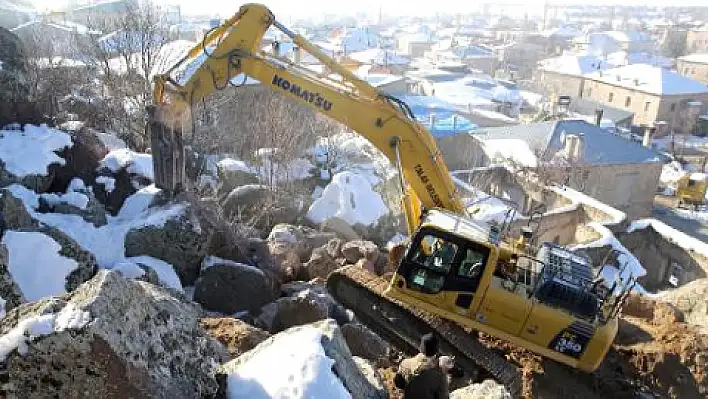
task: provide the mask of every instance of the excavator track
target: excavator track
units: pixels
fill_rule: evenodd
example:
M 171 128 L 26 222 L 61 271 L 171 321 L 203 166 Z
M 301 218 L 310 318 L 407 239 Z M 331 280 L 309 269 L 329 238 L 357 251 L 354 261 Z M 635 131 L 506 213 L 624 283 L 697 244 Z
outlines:
M 389 282 L 355 266 L 346 266 L 331 273 L 327 280 L 328 290 L 343 306 L 352 310 L 359 320 L 404 352 L 415 352 L 422 335 L 432 332 L 439 338 L 441 352 L 455 356 L 457 362 L 465 369 L 482 368 L 505 386 L 514 398 L 520 397 L 522 390 L 522 378 L 520 370 L 514 365 L 508 362 L 503 355 L 486 347 L 458 324 L 427 312 L 412 308 L 399 302 L 383 297 L 383 293 Z

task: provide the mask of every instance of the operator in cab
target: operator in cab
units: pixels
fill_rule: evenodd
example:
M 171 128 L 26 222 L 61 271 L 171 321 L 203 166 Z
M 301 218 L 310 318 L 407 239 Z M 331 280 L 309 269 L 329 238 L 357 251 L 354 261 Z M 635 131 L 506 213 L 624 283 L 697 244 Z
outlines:
M 449 383 L 447 373 L 450 370 L 446 366 L 449 362 L 441 361 L 438 351 L 439 344 L 437 339 L 434 335 L 429 333 L 422 337 L 419 349 L 420 353 L 413 357 L 405 359 L 401 362 L 398 372 L 394 379 L 395 386 L 404 391 L 404 399 L 449 399 Z

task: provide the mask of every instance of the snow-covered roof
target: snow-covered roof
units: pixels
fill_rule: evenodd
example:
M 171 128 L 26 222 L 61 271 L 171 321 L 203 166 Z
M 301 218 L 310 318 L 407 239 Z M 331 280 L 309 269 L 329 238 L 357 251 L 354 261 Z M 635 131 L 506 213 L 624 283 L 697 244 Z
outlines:
M 506 102 L 514 104 L 520 104 L 522 100 L 519 90 L 515 87 L 508 84 L 503 84 L 496 80 L 491 78 L 479 77 L 470 77 L 468 76 L 461 79 L 436 83 L 434 85 L 435 94 L 441 98 L 452 103 L 467 106 L 471 103 L 475 103 L 478 99 L 482 99 L 485 103 L 492 102 Z
M 432 43 L 431 35 L 423 33 L 416 33 L 414 34 L 400 35 L 397 39 L 402 42 L 409 43 Z
M 362 51 L 349 54 L 349 58 L 364 63 L 376 65 L 407 65 L 411 62 L 408 58 L 394 54 L 395 52 L 383 49 L 375 48 Z
M 608 62 L 617 66 L 635 64 L 647 64 L 663 68 L 671 68 L 674 63 L 673 59 L 654 54 L 633 52 L 632 54 L 624 51 L 612 52 L 605 57 Z
M 560 37 L 569 38 L 576 37 L 582 35 L 582 31 L 574 27 L 570 26 L 562 26 L 555 28 L 549 29 L 542 32 L 541 31 L 541 35 L 547 37 L 556 36 Z
M 592 55 L 562 55 L 562 56 L 546 59 L 539 62 L 539 69 L 544 71 L 573 76 L 581 76 L 596 71 L 611 68 L 615 66 L 607 61 Z
M 404 77 L 388 74 L 357 74 L 360 78 L 364 80 L 371 85 L 375 87 L 380 87 L 406 79 Z
M 453 135 L 474 130 L 479 127 L 460 115 L 460 109 L 456 106 L 436 97 L 429 96 L 407 95 L 400 95 L 396 97 L 405 102 L 411 109 L 417 121 L 426 127 L 436 138 Z
M 693 94 L 708 93 L 708 87 L 702 83 L 666 69 L 646 64 L 633 64 L 625 66 L 592 73 L 586 75 L 588 79 L 634 90 L 657 95 L 670 95 Z
M 39 20 L 34 20 L 22 24 L 12 29 L 11 32 L 16 33 L 24 29 L 34 26 L 42 26 L 77 34 L 84 35 L 101 35 L 100 31 L 93 29 L 81 24 L 70 21 L 54 22 L 46 22 Z
M 695 54 L 691 54 L 684 56 L 678 58 L 679 60 L 689 62 L 695 63 L 708 64 L 708 53 L 693 53 Z
M 562 120 L 549 122 L 508 126 L 496 128 L 489 128 L 476 132 L 475 136 L 485 142 L 492 140 L 519 140 L 525 142 L 532 154 L 543 154 L 544 160 L 552 160 L 557 153 L 564 151 L 564 137 L 569 134 L 583 133 L 584 141 L 583 162 L 590 164 L 623 164 L 652 163 L 661 161 L 658 153 L 651 149 L 646 148 L 637 143 L 607 132 L 606 130 L 582 120 Z M 525 151 L 522 155 L 529 153 Z
M 599 33 L 610 37 L 615 40 L 619 42 L 636 42 L 649 41 L 651 40 L 650 36 L 642 32 L 629 30 L 631 31 L 607 31 Z

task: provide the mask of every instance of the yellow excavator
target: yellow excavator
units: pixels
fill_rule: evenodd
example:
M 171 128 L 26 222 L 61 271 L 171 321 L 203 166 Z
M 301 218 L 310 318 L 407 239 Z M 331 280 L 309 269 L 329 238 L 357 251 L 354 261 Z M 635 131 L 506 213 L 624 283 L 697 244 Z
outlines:
M 367 139 L 383 152 L 399 170 L 403 208 L 410 237 L 395 273 L 388 281 L 353 267 L 342 268 L 330 275 L 327 284 L 331 293 L 370 327 L 400 348 L 413 350 L 420 335 L 433 331 L 441 339 L 441 349 L 456 356 L 457 360 L 484 368 L 517 395 L 520 390 L 519 371 L 497 352 L 489 349 L 474 337 L 481 332 L 507 341 L 572 367 L 588 372 L 598 368 L 617 334 L 617 318 L 621 305 L 629 290 L 626 286 L 608 288 L 594 273 L 589 260 L 562 247 L 548 243 L 535 247 L 531 245 L 533 230 L 525 229 L 516 237 L 511 237 L 509 226 L 492 226 L 470 219 L 433 137 L 418 123 L 405 103 L 381 92 L 353 74 L 304 38 L 281 25 L 264 5 L 246 4 L 231 18 L 205 35 L 204 39 L 166 73 L 155 77 L 154 102 L 159 112 L 152 112 L 148 126 L 176 125 L 190 114 L 190 109 L 210 94 L 224 87 L 240 74 L 256 79 L 263 85 L 349 127 Z M 263 48 L 263 37 L 270 27 L 275 27 L 291 40 L 298 51 L 305 51 L 323 63 L 327 74 L 317 73 Z

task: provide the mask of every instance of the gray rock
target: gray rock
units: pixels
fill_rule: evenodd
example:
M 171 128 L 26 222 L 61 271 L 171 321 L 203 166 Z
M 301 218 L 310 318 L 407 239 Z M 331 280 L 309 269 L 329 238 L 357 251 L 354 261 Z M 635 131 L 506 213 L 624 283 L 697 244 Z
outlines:
M 345 221 L 343 219 L 336 217 L 331 217 L 324 221 L 321 225 L 321 231 L 327 231 L 334 232 L 337 236 L 349 241 L 357 240 L 361 239 L 360 235 Z
M 206 254 L 209 234 L 201 228 L 199 221 L 195 217 L 189 207 L 184 216 L 168 220 L 163 226 L 148 226 L 131 230 L 127 234 L 125 240 L 125 253 L 127 257 L 146 255 L 162 260 L 174 266 L 183 286 L 189 286 L 194 284 L 198 276 L 202 261 Z
M 271 190 L 268 186 L 251 184 L 235 188 L 226 198 L 222 203 L 222 207 L 226 216 L 231 220 L 238 220 L 252 225 L 261 230 L 269 230 L 271 226 L 280 223 L 293 223 L 298 217 L 299 211 L 296 205 L 296 201 L 289 195 L 284 195 L 277 191 Z
M 0 159 L 0 187 L 5 187 L 16 183 L 24 186 L 38 193 L 43 193 L 49 191 L 54 177 L 54 173 L 53 168 L 48 168 L 46 175 L 28 175 L 23 177 L 19 177 L 14 175 L 5 169 L 5 165 Z
M 264 305 L 276 299 L 277 294 L 270 276 L 263 271 L 257 268 L 223 260 L 210 266 L 203 270 L 195 285 L 194 300 L 208 310 L 229 314 L 244 311 L 255 313 Z
M 278 299 L 274 302 L 268 304 L 263 307 L 257 319 L 256 324 L 261 326 L 265 329 L 274 334 L 292 327 L 312 323 L 327 318 L 327 308 L 320 307 L 318 303 L 311 299 L 306 297 L 284 297 Z
M 130 173 L 123 168 L 116 173 L 106 169 L 99 171 L 98 175 L 108 177 L 114 179 L 114 189 L 109 192 L 103 184 L 93 183 L 92 187 L 96 197 L 100 203 L 104 205 L 106 210 L 114 216 L 118 214 L 126 199 L 137 191 L 133 183 Z
M 101 204 L 91 192 L 84 192 L 84 194 L 88 196 L 89 201 L 85 209 L 82 209 L 71 204 L 65 203 L 58 203 L 54 205 L 48 204 L 40 196 L 40 210 L 44 209 L 48 212 L 66 214 L 71 214 L 80 216 L 81 218 L 97 227 L 103 226 L 107 224 L 107 214 L 103 204 Z
M 355 263 L 363 258 L 374 263 L 378 260 L 379 252 L 378 247 L 372 241 L 354 240 L 356 241 L 351 241 L 344 244 L 341 249 L 342 254 L 348 262 Z
M 60 152 L 59 155 L 66 160 L 65 164 L 55 168 L 55 177 L 52 183 L 52 191 L 57 192 L 65 192 L 73 178 L 79 178 L 88 185 L 93 185 L 100 162 L 109 151 L 98 136 L 98 132 L 90 128 L 83 127 L 77 131 L 70 132 L 72 137 L 73 146 Z
M 243 239 L 239 237 L 227 226 L 221 226 L 216 228 L 215 228 L 209 238 L 207 245 L 207 253 L 220 258 L 246 264 L 249 260 L 244 252 L 245 247 L 242 243 Z
M 295 327 L 282 332 L 268 339 L 249 352 L 221 366 L 220 372 L 226 374 L 232 373 L 238 370 L 239 366 L 258 356 L 280 338 L 297 332 L 304 328 L 310 328 L 314 327 L 320 330 L 322 334 L 321 344 L 326 355 L 334 361 L 332 368 L 335 374 L 342 382 L 345 387 L 351 394 L 354 399 L 380 399 L 387 398 L 378 388 L 371 383 L 358 367 L 349 350 L 338 326 L 334 320 L 326 320 L 306 326 Z
M 8 189 L 0 189 L 0 235 L 4 229 L 10 230 L 37 227 L 38 223 L 32 217 L 25 207 L 22 201 L 14 196 Z
M 472 384 L 466 387 L 455 390 L 450 394 L 450 399 L 512 399 L 510 394 L 503 385 L 499 384 L 493 380 L 489 379 L 479 384 Z
M 246 185 L 257 184 L 259 180 L 257 176 L 253 173 L 240 170 L 231 170 L 225 169 L 217 165 L 217 175 L 219 180 L 218 195 L 221 199 L 222 198 L 232 192 L 235 188 Z
M 358 356 L 372 361 L 376 361 L 387 357 L 391 349 L 390 345 L 367 327 L 359 323 L 353 322 L 342 325 L 341 329 L 350 350 L 354 356 Z
M 2 107 L 0 107 L 0 127 L 13 123 L 28 123 L 39 124 L 43 119 L 35 104 L 30 101 L 30 82 L 27 75 L 27 62 L 24 49 L 19 38 L 7 29 L 0 27 L 0 61 L 4 62 L 0 73 L 0 97 L 2 101 Z
M 309 260 L 303 266 L 309 279 L 319 277 L 326 279 L 329 274 L 340 266 L 330 255 L 326 247 L 321 247 L 314 250 Z
M 205 329 L 208 334 L 221 342 L 227 349 L 233 359 L 249 351 L 271 336 L 268 332 L 248 324 L 241 320 L 230 317 L 211 317 L 200 320 L 200 325 Z
M 383 378 L 375 367 L 366 359 L 353 355 L 353 359 L 360 371 L 365 377 L 368 382 L 376 389 L 378 397 L 381 398 L 388 398 L 389 396 L 387 389 L 384 382 Z
M 334 238 L 327 242 L 326 246 L 326 250 L 330 257 L 334 259 L 342 257 L 341 251 L 342 247 L 345 242 L 342 238 Z
M 315 303 L 321 309 L 326 312 L 328 318 L 334 319 L 341 325 L 351 321 L 351 317 L 349 312 L 331 296 L 324 285 L 316 283 L 317 279 L 310 282 L 295 282 L 282 285 L 281 291 L 284 296 L 292 298 L 306 298 Z
M 300 272 L 302 265 L 300 258 L 294 247 L 288 243 L 269 241 L 268 245 L 271 261 L 271 269 L 275 274 L 280 282 L 283 283 L 294 281 Z
M 236 217 L 242 215 L 249 215 L 253 213 L 255 208 L 262 204 L 270 194 L 270 190 L 266 185 L 251 184 L 237 187 L 230 192 L 222 202 L 222 206 L 225 212 L 228 217 Z
M 14 281 L 9 273 L 8 264 L 9 259 L 7 249 L 1 242 L 0 245 L 0 297 L 5 300 L 4 308 L 6 312 L 16 307 L 25 302 L 25 299 L 19 287 Z
M 333 232 L 321 232 L 306 226 L 298 226 L 282 223 L 274 226 L 271 231 L 267 239 L 269 243 L 274 242 L 285 244 L 290 246 L 297 251 L 299 257 L 304 260 L 309 259 L 314 249 L 324 246 L 331 240 L 337 237 Z
M 102 270 L 94 278 L 71 293 L 59 298 L 22 305 L 12 310 L 0 323 L 0 331 L 6 332 L 26 317 L 58 312 L 67 306 L 89 313 L 90 321 L 82 327 L 72 328 L 35 339 L 24 356 L 12 351 L 6 360 L 2 376 L 9 382 L 0 386 L 0 397 L 144 397 L 161 398 L 214 397 L 219 387 L 215 374 L 217 364 L 229 358 L 225 348 L 216 340 L 207 336 L 199 325 L 200 307 L 172 296 L 167 290 L 142 282 L 123 278 L 118 273 Z

